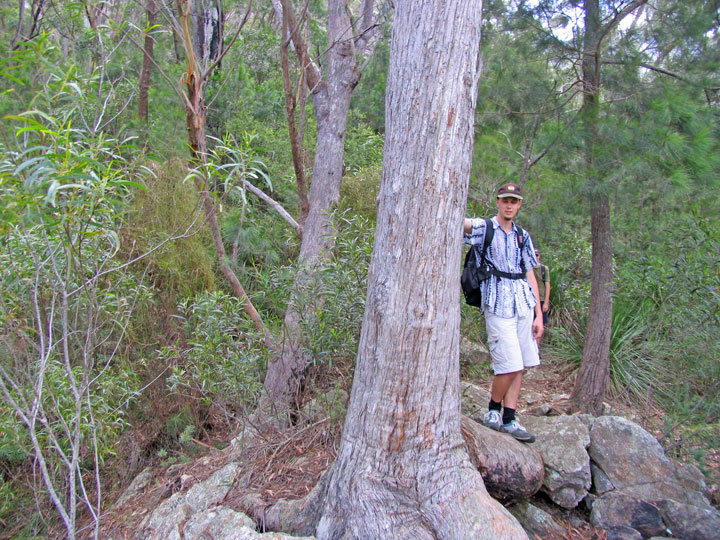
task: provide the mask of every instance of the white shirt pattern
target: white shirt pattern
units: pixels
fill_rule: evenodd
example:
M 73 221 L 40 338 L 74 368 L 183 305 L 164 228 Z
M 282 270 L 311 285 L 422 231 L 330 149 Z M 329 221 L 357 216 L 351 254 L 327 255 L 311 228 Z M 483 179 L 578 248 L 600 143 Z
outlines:
M 509 279 L 491 275 L 491 277 L 482 283 L 482 294 L 484 309 L 497 316 L 504 318 L 511 318 L 516 315 L 524 317 L 532 313 L 537 301 L 531 289 L 527 279 Z M 514 222 L 510 232 L 506 233 L 499 225 L 497 218 L 493 216 L 492 221 L 494 229 L 494 233 L 492 241 L 485 255 L 487 261 L 494 265 L 497 270 L 512 273 L 525 273 L 532 270 L 538 263 L 530 235 L 526 232 L 522 253 L 518 247 L 517 236 L 517 228 Z M 472 233 L 463 235 L 464 243 L 482 246 L 485 236 L 486 221 L 481 218 L 472 218 Z

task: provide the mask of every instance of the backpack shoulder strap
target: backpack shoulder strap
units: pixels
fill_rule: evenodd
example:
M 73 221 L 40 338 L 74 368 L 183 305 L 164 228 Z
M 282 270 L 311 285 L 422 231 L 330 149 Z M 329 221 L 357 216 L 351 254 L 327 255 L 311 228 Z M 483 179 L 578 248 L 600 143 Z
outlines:
M 515 225 L 517 229 L 517 233 L 516 237 L 518 248 L 520 252 L 520 258 L 521 268 L 524 274 L 526 272 L 523 259 L 522 258 L 522 253 L 525 243 L 526 235 L 526 231 L 516 224 Z
M 488 218 L 483 218 L 486 225 L 484 238 L 482 250 L 482 256 L 484 257 L 487 250 L 491 244 L 492 240 L 494 236 L 494 226 L 492 220 Z
M 541 276 L 544 283 L 546 280 L 546 266 L 542 264 L 541 265 Z

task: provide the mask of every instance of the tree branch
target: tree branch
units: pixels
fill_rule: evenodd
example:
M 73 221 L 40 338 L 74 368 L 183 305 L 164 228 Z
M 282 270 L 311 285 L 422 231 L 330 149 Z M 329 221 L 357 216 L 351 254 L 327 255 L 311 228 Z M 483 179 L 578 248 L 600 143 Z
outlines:
M 279 213 L 282 218 L 296 230 L 298 236 L 302 237 L 302 228 L 286 210 L 276 201 L 270 197 L 261 190 L 246 180 L 242 180 L 244 187 L 251 191 L 252 193 L 272 207 L 275 211 Z
M 604 38 L 628 15 L 634 11 L 634 10 L 648 2 L 648 0 L 634 0 L 622 9 L 616 12 L 614 17 L 600 29 L 600 31 L 596 45 L 596 53 L 597 53 Z
M 714 86 L 706 87 L 681 75 L 678 74 L 661 67 L 644 63 L 639 63 L 638 66 L 673 78 L 694 86 L 703 88 L 707 90 L 716 90 L 720 89 L 720 86 Z M 628 62 L 620 60 L 614 60 L 604 60 L 600 63 L 611 65 L 627 65 Z
M 322 79 L 322 74 L 319 67 L 313 62 L 310 56 L 308 44 L 302 36 L 296 16 L 288 0 L 273 0 L 273 5 L 280 20 L 282 20 L 282 13 L 287 11 L 290 31 L 289 36 L 283 36 L 283 39 L 289 39 L 292 43 L 301 66 L 305 73 L 306 81 L 309 89 L 315 89 Z
M 161 75 L 168 83 L 175 92 L 181 102 L 185 103 L 186 99 L 182 93 L 179 87 L 175 85 L 175 84 L 163 70 L 154 58 L 149 58 L 151 62 Z M 133 39 L 133 37 L 128 34 L 128 40 L 141 50 L 144 51 L 143 47 Z

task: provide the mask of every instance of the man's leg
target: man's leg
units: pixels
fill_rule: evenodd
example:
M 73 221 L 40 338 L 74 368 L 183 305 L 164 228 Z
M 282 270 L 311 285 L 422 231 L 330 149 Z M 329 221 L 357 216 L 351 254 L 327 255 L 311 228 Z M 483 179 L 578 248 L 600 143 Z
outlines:
M 509 395 L 515 395 L 514 400 L 516 404 L 519 393 L 519 385 L 514 382 L 520 372 L 499 374 L 494 376 L 491 391 L 491 397 L 487 412 L 482 419 L 478 419 L 484 426 L 498 431 L 502 429 L 503 421 L 502 407 L 504 402 L 506 408 Z M 514 389 L 515 385 L 518 388 L 517 393 Z
M 521 387 L 523 371 L 520 371 L 509 375 L 514 375 L 509 386 L 506 390 L 503 401 L 504 407 L 515 409 L 517 408 Z
M 521 442 L 534 442 L 535 436 L 527 431 L 516 419 L 516 410 L 519 399 L 522 381 L 522 371 L 520 371 L 507 388 L 504 399 L 504 407 L 501 420 L 502 424 L 500 431 L 508 433 Z M 524 317 L 518 318 L 517 336 L 522 352 L 524 367 L 533 367 L 539 363 L 539 358 L 537 344 L 533 338 L 532 333 L 532 317 Z
M 492 400 L 510 407 L 515 408 L 518 401 L 520 391 L 522 376 L 522 371 L 495 375 L 493 381 L 491 389 L 491 396 Z

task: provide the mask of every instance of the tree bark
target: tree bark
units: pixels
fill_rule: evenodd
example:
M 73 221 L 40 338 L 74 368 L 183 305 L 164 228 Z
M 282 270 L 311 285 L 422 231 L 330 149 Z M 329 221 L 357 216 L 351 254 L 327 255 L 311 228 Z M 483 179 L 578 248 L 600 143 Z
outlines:
M 138 109 L 138 116 L 146 125 L 149 119 L 148 98 L 154 55 L 154 38 L 150 30 L 145 35 L 143 51 L 143 60 L 139 80 Z M 157 12 L 154 0 L 146 0 L 145 4 L 148 28 L 154 27 Z
M 460 301 L 459 281 L 462 222 L 469 181 L 479 66 L 481 3 L 461 0 L 436 0 L 431 2 L 397 1 L 386 100 L 386 141 L 375 242 L 369 273 L 368 293 L 353 387 L 338 458 L 332 469 L 322 517 L 315 535 L 320 539 L 392 538 L 397 539 L 526 539 L 523 529 L 500 504 L 489 497 L 480 475 L 470 463 L 463 446 L 460 423 L 459 349 Z
M 224 27 L 223 22 L 223 14 L 221 8 L 222 3 L 215 0 L 201 0 L 192 4 L 193 24 L 193 47 L 200 70 L 205 74 L 211 64 L 222 54 L 223 36 Z
M 592 278 L 590 302 L 582 361 L 571 396 L 572 401 L 578 410 L 597 416 L 603 414 L 603 404 L 610 376 L 610 349 L 613 300 L 612 246 L 610 231 L 610 206 L 607 194 L 591 202 L 592 268 Z
M 374 16 L 362 16 L 363 25 L 354 30 L 348 11 L 349 0 L 328 0 L 328 46 L 325 79 L 319 68 L 310 58 L 308 45 L 304 41 L 289 0 L 276 0 L 276 9 L 282 9 L 281 17 L 287 16 L 290 29 L 297 29 L 292 34 L 292 42 L 316 111 L 317 137 L 314 165 L 309 197 L 309 211 L 302 225 L 303 233 L 298 262 L 301 268 L 294 283 L 294 291 L 302 290 L 306 282 L 311 279 L 332 247 L 333 242 L 329 211 L 340 200 L 340 185 L 342 177 L 345 138 L 351 97 L 360 77 L 359 61 L 374 47 L 374 42 L 367 37 L 374 33 Z M 259 412 L 263 414 L 270 411 L 283 417 L 296 401 L 307 363 L 301 339 L 300 321 L 308 314 L 295 308 L 291 299 L 283 323 L 284 335 L 282 353 L 269 360 Z M 373 14 L 373 0 L 363 0 L 360 9 L 365 14 Z M 356 49 L 356 42 L 361 43 L 358 36 L 362 36 L 363 50 Z

